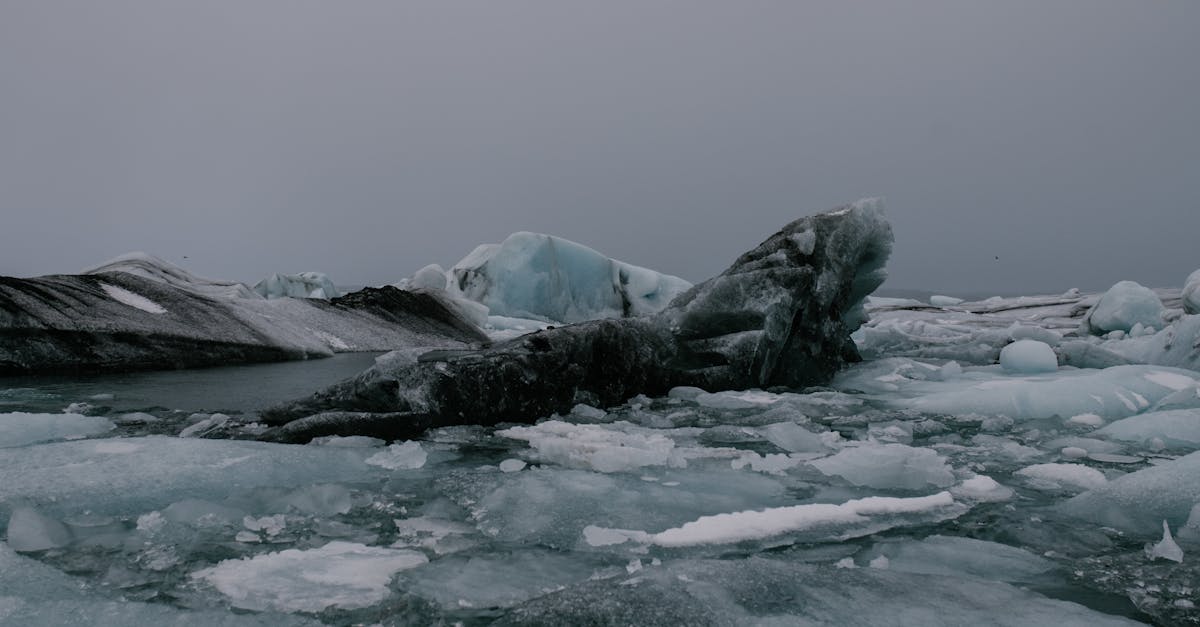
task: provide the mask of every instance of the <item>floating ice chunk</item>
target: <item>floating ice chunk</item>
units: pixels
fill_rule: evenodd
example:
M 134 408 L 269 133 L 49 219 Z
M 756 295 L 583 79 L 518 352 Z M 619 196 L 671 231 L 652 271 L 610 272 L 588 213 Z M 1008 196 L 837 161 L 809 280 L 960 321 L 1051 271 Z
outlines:
M 45 414 L 17 412 L 0 414 L 0 448 L 23 446 L 34 443 L 65 439 L 76 439 L 100 435 L 114 429 L 115 425 L 105 418 L 70 413 L 58 414 Z
M 803 464 L 803 458 L 780 454 L 772 454 L 762 455 L 752 452 L 747 452 L 731 462 L 731 468 L 740 469 L 749 466 L 753 471 L 774 474 L 782 474 L 787 470 Z
M 1069 489 L 1088 490 L 1104 486 L 1107 482 L 1106 477 L 1100 471 L 1090 467 L 1078 464 L 1047 463 L 1029 466 L 1018 470 L 1015 474 L 1032 479 L 1034 487 L 1044 486 L 1053 489 L 1064 488 Z
M 215 413 L 210 416 L 199 421 L 187 427 L 180 432 L 178 437 L 185 438 L 200 437 L 209 432 L 225 425 L 231 420 L 230 416 L 220 413 Z
M 477 533 L 474 528 L 464 523 L 428 516 L 421 516 L 394 520 L 399 538 L 391 545 L 396 548 L 412 547 L 425 549 L 439 555 L 452 553 L 471 546 L 473 542 L 465 537 Z
M 606 425 L 577 425 L 551 419 L 534 426 L 519 426 L 495 432 L 497 435 L 527 441 L 538 453 L 540 460 L 572 468 L 586 468 L 604 472 L 620 472 L 648 466 L 675 465 L 686 465 L 686 461 L 676 453 L 674 440 L 664 435 L 634 428 L 631 424 L 623 421 Z
M 1151 559 L 1164 559 L 1178 563 L 1182 563 L 1184 555 L 1183 551 L 1175 541 L 1171 534 L 1167 520 L 1162 520 L 1162 527 L 1163 533 L 1161 541 L 1147 548 L 1147 552 Z
M 584 404 L 576 404 L 571 411 L 572 415 L 588 420 L 596 421 L 601 420 L 607 416 L 607 412 L 601 409 Z
M 296 298 L 329 299 L 337 298 L 340 294 L 331 280 L 324 273 L 314 272 L 304 272 L 297 274 L 274 274 L 258 282 L 253 288 L 255 292 L 268 299 L 274 299 L 288 297 Z
M 932 306 L 939 307 L 946 307 L 958 305 L 964 302 L 963 299 L 942 295 L 934 295 L 930 297 L 929 301 Z
M 621 531 L 600 527 L 593 525 L 589 525 L 583 529 L 583 533 L 585 541 L 589 546 L 596 547 L 608 546 L 621 544 L 626 542 L 630 539 L 627 534 Z
M 880 445 L 867 445 L 844 449 L 835 455 L 810 462 L 812 466 L 824 474 L 839 476 L 855 485 L 884 489 L 896 489 L 919 490 L 930 486 L 945 487 L 952 485 L 955 480 L 953 473 L 942 457 L 932 450 L 893 443 Z
M 120 287 L 106 283 L 101 283 L 100 286 L 110 298 L 129 306 L 151 314 L 163 314 L 168 313 L 166 309 L 156 303 L 145 297 Z
M 427 460 L 427 454 L 418 441 L 406 441 L 399 444 L 393 444 L 386 450 L 375 454 L 365 460 L 367 464 L 381 467 L 389 470 L 410 469 L 418 469 L 424 466 Z
M 1200 269 L 1190 274 L 1186 281 L 1181 296 L 1185 313 L 1190 314 L 1200 314 Z
M 964 501 L 973 502 L 1002 502 L 1011 499 L 1014 494 L 1013 490 L 1000 484 L 990 477 L 982 475 L 977 475 L 949 488 L 949 492 L 955 497 Z
M 1022 549 L 993 542 L 961 537 L 934 535 L 918 541 L 882 542 L 875 545 L 869 552 L 887 560 L 891 570 L 921 574 L 955 576 L 965 576 L 1011 582 L 1027 581 L 1054 568 L 1052 562 Z
M 18 507 L 11 514 L 7 529 L 7 543 L 13 549 L 20 552 L 34 552 L 63 547 L 71 543 L 73 538 L 69 529 L 57 520 L 48 517 L 29 507 Z
M 326 436 L 312 439 L 307 445 L 316 446 L 325 446 L 341 448 L 371 448 L 380 447 L 386 444 L 385 440 L 367 436 Z
M 507 473 L 517 472 L 525 468 L 526 464 L 523 460 L 510 458 L 502 461 L 499 465 L 500 471 Z
M 727 391 L 715 393 L 704 393 L 697 395 L 694 399 L 700 406 L 718 409 L 728 409 L 733 410 L 759 408 L 772 405 L 782 400 L 780 395 L 757 390 L 747 390 L 745 391 Z
M 694 400 L 703 395 L 708 393 L 701 388 L 688 386 L 679 386 L 670 389 L 668 392 L 668 397 L 673 399 Z
M 315 484 L 315 485 L 299 488 L 272 500 L 269 505 L 274 511 L 293 510 L 307 514 L 329 516 L 348 513 L 353 507 L 352 493 L 349 488 L 336 484 Z
M 1192 505 L 1200 502 L 1200 481 L 1195 480 L 1200 474 L 1200 452 L 1195 452 L 1183 457 L 1121 476 L 1102 486 L 1075 496 L 1060 506 L 1067 513 L 1099 525 L 1105 525 L 1146 536 L 1157 533 L 1163 519 L 1178 527 L 1188 519 Z
M 1148 444 L 1156 439 L 1161 441 L 1166 447 L 1192 449 L 1200 448 L 1200 409 L 1184 409 L 1146 413 L 1116 421 L 1095 432 L 1096 435 L 1102 435 L 1120 441 Z
M 829 437 L 814 433 L 794 423 L 788 422 L 782 422 L 769 425 L 759 429 L 765 438 L 773 444 L 788 452 L 822 452 L 830 449 Z
M 630 532 L 635 541 L 669 547 L 681 547 L 708 544 L 729 544 L 752 540 L 760 540 L 782 535 L 804 533 L 821 537 L 846 539 L 866 535 L 903 524 L 907 517 L 915 516 L 925 520 L 944 520 L 956 517 L 969 508 L 955 502 L 948 491 L 932 495 L 912 498 L 872 497 L 853 500 L 840 504 L 810 504 L 705 516 L 681 526 L 653 534 Z
M 571 241 L 551 236 L 525 232 L 511 234 L 501 245 L 481 245 L 452 268 L 453 286 L 469 299 L 483 303 L 495 315 L 552 320 L 568 323 L 600 318 L 648 315 L 662 310 L 677 296 L 692 286 L 682 279 L 607 258 L 596 251 Z
M 1160 298 L 1151 290 L 1131 281 L 1121 281 L 1111 287 L 1088 313 L 1083 324 L 1094 333 L 1105 333 L 1118 330 L 1128 332 L 1138 323 L 1145 327 L 1161 327 L 1165 308 Z
M 115 420 L 116 423 L 122 425 L 139 425 L 159 422 L 160 418 L 152 414 L 143 412 L 133 412 L 120 415 Z
M 415 551 L 366 546 L 361 544 L 335 541 L 318 548 L 305 550 L 292 549 L 240 559 L 223 561 L 216 565 L 193 573 L 192 579 L 206 581 L 229 598 L 235 607 L 251 610 L 276 610 L 288 612 L 319 612 L 328 608 L 351 609 L 369 607 L 383 601 L 389 594 L 388 584 L 397 572 L 419 566 L 429 561 L 424 555 Z
M 868 565 L 870 568 L 881 569 L 888 569 L 890 566 L 890 561 L 888 557 L 884 555 L 881 555 L 869 561 Z
M 1016 374 L 1033 374 L 1055 372 L 1058 367 L 1057 358 L 1052 348 L 1046 343 L 1034 340 L 1019 340 L 1001 349 L 1000 358 L 1000 364 L 1005 371 Z

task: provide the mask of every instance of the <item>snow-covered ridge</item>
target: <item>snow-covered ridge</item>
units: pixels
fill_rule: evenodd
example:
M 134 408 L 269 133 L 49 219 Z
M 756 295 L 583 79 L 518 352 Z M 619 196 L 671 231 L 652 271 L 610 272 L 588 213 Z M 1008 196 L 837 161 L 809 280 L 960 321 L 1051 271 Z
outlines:
M 83 270 L 81 274 L 97 274 L 113 272 L 123 272 L 169 285 L 195 293 L 216 298 L 228 298 L 257 299 L 262 297 L 243 283 L 234 281 L 214 280 L 197 276 L 174 264 L 155 256 L 142 252 L 131 252 L 119 256 L 101 264 Z

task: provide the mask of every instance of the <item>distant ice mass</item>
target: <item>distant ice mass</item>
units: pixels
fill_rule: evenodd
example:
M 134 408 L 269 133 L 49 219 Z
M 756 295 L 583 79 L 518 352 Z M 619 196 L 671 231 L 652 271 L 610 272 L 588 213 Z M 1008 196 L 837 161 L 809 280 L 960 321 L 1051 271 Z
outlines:
M 440 266 L 427 266 L 399 285 L 408 288 L 448 288 L 452 294 L 486 305 L 490 315 L 511 319 L 527 319 L 558 323 L 570 323 L 595 319 L 639 316 L 660 312 L 677 296 L 692 287 L 689 281 L 609 258 L 586 246 L 556 236 L 518 231 L 501 243 L 480 245 L 439 278 Z
M 271 299 L 289 297 L 295 298 L 330 299 L 337 298 L 340 294 L 328 276 L 323 273 L 315 272 L 304 272 L 297 274 L 274 274 L 258 282 L 254 287 L 254 291 L 266 298 Z

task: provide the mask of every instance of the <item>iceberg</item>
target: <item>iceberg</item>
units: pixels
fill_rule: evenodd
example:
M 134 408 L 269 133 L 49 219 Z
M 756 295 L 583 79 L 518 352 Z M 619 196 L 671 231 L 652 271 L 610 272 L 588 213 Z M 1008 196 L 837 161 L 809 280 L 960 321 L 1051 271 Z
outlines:
M 1114 440 L 1149 445 L 1156 439 L 1168 448 L 1180 448 L 1188 450 L 1200 450 L 1200 409 L 1181 409 L 1146 413 L 1116 421 L 1096 431 L 1095 435 L 1107 437 Z
M 609 258 L 586 246 L 555 236 L 525 232 L 511 234 L 503 243 L 481 245 L 450 269 L 452 288 L 463 296 L 486 305 L 492 315 L 571 323 L 597 319 L 648 315 L 661 311 L 677 296 L 691 287 L 691 283 L 679 278 Z
M 333 283 L 324 273 L 314 272 L 305 272 L 296 274 L 283 274 L 275 273 L 257 283 L 253 288 L 255 292 L 267 299 L 283 298 L 288 297 L 330 300 L 340 295 Z
M 354 428 L 352 419 L 330 420 L 324 412 L 366 412 L 386 416 L 367 420 L 373 430 L 390 421 L 392 438 L 412 437 L 431 426 L 470 423 L 531 422 L 554 413 L 565 413 L 578 403 L 608 408 L 640 393 L 661 395 L 676 386 L 692 386 L 711 391 L 777 386 L 801 387 L 826 383 L 846 361 L 859 358 L 848 336 L 865 320 L 863 301 L 886 277 L 884 265 L 892 247 L 892 233 L 878 200 L 865 200 L 833 211 L 795 221 L 740 258 L 724 273 L 679 295 L 666 309 L 653 316 L 593 321 L 545 330 L 475 351 L 440 351 L 423 354 L 417 361 L 388 367 L 379 365 L 356 378 L 320 392 L 310 398 L 269 409 L 260 416 L 268 425 L 288 427 L 263 434 L 267 438 L 300 441 L 329 434 L 348 435 Z

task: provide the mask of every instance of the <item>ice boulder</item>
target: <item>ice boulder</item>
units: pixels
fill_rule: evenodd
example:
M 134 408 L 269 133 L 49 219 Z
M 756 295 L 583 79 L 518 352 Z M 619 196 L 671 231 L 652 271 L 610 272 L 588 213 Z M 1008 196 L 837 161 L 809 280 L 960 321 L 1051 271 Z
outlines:
M 1182 292 L 1182 298 L 1184 311 L 1188 314 L 1200 314 L 1200 269 L 1188 276 Z
M 568 240 L 548 235 L 525 232 L 511 234 L 501 245 L 481 245 L 451 269 L 455 288 L 468 298 L 487 305 L 493 315 L 521 318 L 543 319 L 567 323 L 593 319 L 638 316 L 660 312 L 677 296 L 692 286 L 685 280 L 609 258 L 590 248 Z
M 1052 348 L 1047 344 L 1041 341 L 1024 339 L 1016 341 L 1002 349 L 1000 356 L 1000 363 L 1004 371 L 1015 374 L 1032 374 L 1053 372 L 1057 370 L 1058 364 L 1057 358 Z
M 1138 323 L 1144 328 L 1162 328 L 1165 306 L 1155 292 L 1132 281 L 1121 281 L 1111 287 L 1086 315 L 1084 325 L 1091 333 L 1102 334 L 1114 331 L 1130 332 Z
M 406 289 L 416 289 L 420 288 L 441 290 L 445 290 L 448 284 L 447 273 L 439 264 L 430 264 L 417 271 L 405 284 Z
M 271 299 L 288 297 L 297 298 L 330 299 L 337 298 L 340 294 L 327 275 L 317 272 L 305 272 L 297 274 L 274 274 L 258 282 L 254 287 L 255 292 L 266 298 Z

